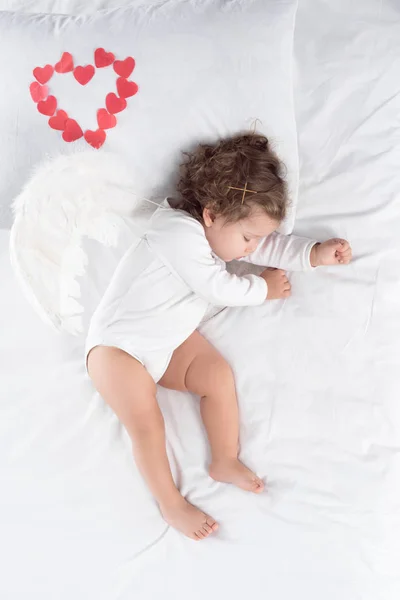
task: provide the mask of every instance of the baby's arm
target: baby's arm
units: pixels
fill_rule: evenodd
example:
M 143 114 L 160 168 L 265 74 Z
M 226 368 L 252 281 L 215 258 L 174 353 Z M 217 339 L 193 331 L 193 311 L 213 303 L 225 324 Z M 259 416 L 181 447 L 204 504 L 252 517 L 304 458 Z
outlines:
M 187 286 L 200 297 L 208 302 L 217 306 L 244 306 L 261 304 L 267 299 L 268 285 L 264 278 L 254 275 L 248 275 L 241 277 L 228 273 L 224 264 L 216 259 L 212 254 L 211 249 L 204 235 L 202 226 L 192 219 L 183 218 L 178 213 L 175 218 L 168 215 L 168 228 L 154 228 L 148 232 L 147 239 L 150 246 L 164 263 L 169 267 L 170 271 L 184 281 Z
M 318 266 L 325 266 L 341 264 L 349 264 L 352 258 L 352 250 L 348 241 L 340 238 L 334 238 L 321 243 L 311 239 L 292 235 L 287 236 L 275 232 L 263 239 L 256 250 L 251 254 L 241 260 L 262 266 L 268 266 L 291 271 L 300 271 L 309 270 Z
M 219 306 L 237 306 L 258 305 L 266 300 L 268 291 L 267 283 L 260 277 L 253 275 L 249 275 L 241 277 L 228 273 L 224 265 L 219 263 L 210 253 L 195 252 L 193 247 L 173 256 L 169 255 L 167 258 L 172 269 L 188 286 L 194 292 L 209 303 Z
M 313 248 L 318 242 L 312 239 L 291 235 L 283 235 L 275 232 L 262 240 L 256 250 L 241 260 L 254 264 L 262 266 L 267 266 L 290 271 L 299 271 L 310 270 L 313 266 L 310 259 Z

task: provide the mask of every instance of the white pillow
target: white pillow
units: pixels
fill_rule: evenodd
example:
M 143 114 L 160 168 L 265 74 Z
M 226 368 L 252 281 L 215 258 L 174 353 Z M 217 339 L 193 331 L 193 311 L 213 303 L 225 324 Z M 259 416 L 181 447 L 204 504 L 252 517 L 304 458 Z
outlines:
M 160 3 L 160 0 L 90 0 L 90 4 L 85 0 L 0 0 L 0 10 L 17 11 L 29 13 L 74 14 L 72 15 L 91 14 L 100 10 L 118 8 L 129 5 L 131 6 L 146 2 L 149 4 L 155 4 Z
M 296 202 L 298 173 L 297 142 L 293 107 L 291 70 L 294 21 L 297 2 L 292 0 L 248 0 L 243 3 L 220 0 L 189 2 L 182 0 L 171 0 L 150 8 L 145 5 L 106 11 L 90 16 L 34 15 L 0 11 L 0 72 L 3 90 L 0 99 L 0 225 L 11 226 L 10 205 L 29 175 L 31 168 L 44 158 L 89 147 L 84 138 L 68 143 L 62 139 L 63 132 L 51 129 L 48 124 L 49 116 L 40 114 L 28 88 L 35 79 L 32 69 L 49 64 L 55 66 L 65 51 L 71 53 L 74 66 L 94 65 L 94 52 L 98 47 L 113 53 L 118 61 L 132 56 L 137 64 L 129 78 L 138 85 L 138 92 L 127 99 L 127 108 L 116 115 L 117 127 L 106 130 L 106 140 L 101 148 L 92 152 L 113 151 L 131 161 L 141 178 L 141 188 L 147 196 L 165 196 L 174 192 L 174 180 L 183 151 L 202 141 L 211 141 L 251 127 L 258 117 L 258 129 L 272 139 L 287 168 L 293 207 Z M 118 76 L 110 66 L 95 68 L 95 74 L 88 84 L 82 85 L 76 81 L 72 72 L 54 74 L 47 83 L 49 94 L 57 98 L 57 108 L 67 111 L 69 117 L 77 121 L 83 130 L 97 130 L 96 110 L 106 107 L 105 98 L 108 93 L 117 93 L 116 82 Z M 293 210 L 285 226 L 286 233 L 292 229 L 294 214 Z

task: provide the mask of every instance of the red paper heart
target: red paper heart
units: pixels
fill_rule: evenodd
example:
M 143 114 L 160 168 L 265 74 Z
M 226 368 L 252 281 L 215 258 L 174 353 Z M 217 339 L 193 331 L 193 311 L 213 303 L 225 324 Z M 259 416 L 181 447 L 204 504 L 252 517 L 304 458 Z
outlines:
M 110 114 L 106 109 L 102 108 L 97 111 L 97 121 L 100 129 L 107 129 L 115 127 L 117 123 L 117 120 L 114 114 Z
M 93 147 L 96 149 L 100 148 L 104 143 L 106 138 L 106 133 L 103 129 L 99 129 L 95 131 L 93 131 L 89 130 L 85 131 L 84 137 L 87 142 L 88 143 Z
M 95 63 L 97 68 L 105 67 L 114 64 L 114 71 L 121 76 L 117 79 L 116 84 L 119 96 L 112 92 L 106 95 L 106 105 L 108 110 L 102 108 L 97 111 L 97 120 L 99 128 L 94 131 L 86 129 L 85 134 L 76 120 L 69 118 L 65 110 L 57 109 L 57 99 L 49 93 L 48 85 L 43 85 L 50 79 L 54 72 L 65 73 L 73 71 L 74 78 L 82 85 L 86 85 L 93 77 L 95 73 L 94 65 L 78 66 L 74 68 L 73 56 L 68 52 L 63 52 L 61 59 L 55 66 L 47 65 L 43 67 L 36 67 L 33 71 L 36 80 L 30 84 L 30 91 L 32 99 L 37 103 L 37 108 L 40 113 L 50 117 L 47 122 L 51 128 L 62 131 L 62 137 L 65 142 L 72 142 L 79 139 L 83 136 L 87 143 L 97 149 L 103 145 L 107 136 L 105 129 L 115 128 L 117 121 L 115 114 L 124 110 L 127 106 L 126 98 L 135 95 L 139 89 L 136 83 L 127 79 L 135 67 L 135 60 L 131 57 L 116 62 L 113 52 L 107 52 L 102 48 L 96 48 L 95 53 Z
M 127 104 L 126 100 L 123 98 L 118 97 L 115 93 L 109 93 L 106 97 L 106 105 L 108 112 L 112 113 L 113 114 L 120 112 L 126 108 Z
M 34 102 L 39 102 L 40 100 L 44 100 L 47 98 L 49 90 L 47 85 L 41 85 L 36 81 L 37 82 L 32 82 L 30 85 L 30 90 L 31 96 Z
M 74 69 L 73 74 L 76 80 L 82 85 L 86 85 L 93 77 L 95 73 L 95 68 L 91 65 L 87 65 L 85 66 L 78 66 Z
M 64 52 L 62 55 L 61 59 L 55 66 L 55 71 L 59 73 L 65 73 L 73 71 L 74 68 L 73 59 L 72 55 L 68 52 Z
M 114 62 L 115 58 L 115 55 L 111 52 L 107 53 L 104 49 L 105 48 L 97 48 L 94 54 L 96 67 L 99 68 L 105 67 L 110 65 Z
M 68 114 L 63 110 L 61 110 L 61 109 L 57 111 L 56 115 L 52 116 L 48 121 L 49 126 L 54 129 L 64 131 L 66 122 L 68 118 Z
M 48 64 L 44 66 L 46 67 L 37 67 L 33 70 L 33 74 L 39 83 L 43 84 L 47 83 L 52 76 L 54 71 L 54 69 L 52 65 Z
M 57 101 L 55 97 L 51 95 L 45 100 L 42 100 L 38 102 L 37 107 L 38 111 L 42 114 L 51 117 L 54 113 L 56 109 L 57 105 Z
M 132 72 L 135 66 L 135 60 L 131 57 L 127 57 L 126 59 L 122 61 L 118 60 L 115 60 L 113 67 L 114 71 L 120 76 L 126 78 L 128 78 Z
M 119 77 L 116 82 L 117 88 L 118 93 L 121 98 L 127 98 L 132 96 L 136 94 L 138 90 L 138 87 L 136 83 L 121 77 Z
M 66 142 L 72 142 L 82 137 L 83 136 L 83 132 L 81 128 L 77 122 L 73 119 L 68 118 L 65 123 L 65 127 L 63 132 L 62 137 Z

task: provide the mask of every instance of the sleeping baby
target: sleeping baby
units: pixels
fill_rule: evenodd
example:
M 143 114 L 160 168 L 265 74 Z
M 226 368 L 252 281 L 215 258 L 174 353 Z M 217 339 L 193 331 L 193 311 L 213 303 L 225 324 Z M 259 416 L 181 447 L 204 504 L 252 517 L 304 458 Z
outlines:
M 166 199 L 152 216 L 147 232 L 140 243 L 129 248 L 121 260 L 100 303 L 92 317 L 86 343 L 86 361 L 88 372 L 96 388 L 124 425 L 131 439 L 135 461 L 158 504 L 165 521 L 194 540 L 201 540 L 217 530 L 219 525 L 212 517 L 190 503 L 181 495 L 174 482 L 166 452 L 164 421 L 157 401 L 156 384 L 169 389 L 191 392 L 199 397 L 201 413 L 211 449 L 210 477 L 217 481 L 235 485 L 248 492 L 259 494 L 264 490 L 263 481 L 239 460 L 239 419 L 234 377 L 231 368 L 219 353 L 197 330 L 209 306 L 253 306 L 290 297 L 291 286 L 285 271 L 305 271 L 326 265 L 347 265 L 353 256 L 349 243 L 342 239 L 333 239 L 320 243 L 315 240 L 275 232 L 285 217 L 288 201 L 281 163 L 264 136 L 257 133 L 248 133 L 210 144 L 203 144 L 187 156 L 178 187 L 177 199 Z M 226 271 L 226 263 L 236 259 L 267 267 L 260 275 L 237 276 Z

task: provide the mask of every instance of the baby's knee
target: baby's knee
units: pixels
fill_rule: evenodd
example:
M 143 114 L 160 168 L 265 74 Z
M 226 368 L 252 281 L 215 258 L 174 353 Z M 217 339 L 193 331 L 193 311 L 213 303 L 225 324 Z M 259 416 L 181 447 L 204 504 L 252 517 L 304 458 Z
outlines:
M 205 369 L 204 378 L 204 383 L 206 387 L 211 389 L 205 391 L 214 391 L 219 388 L 224 387 L 222 388 L 234 387 L 234 375 L 231 367 L 227 361 L 222 356 L 218 356 L 209 364 L 207 369 Z
M 185 376 L 185 386 L 188 391 L 200 396 L 204 396 L 216 391 L 221 388 L 234 387 L 234 378 L 232 370 L 230 366 L 221 355 L 216 352 L 210 353 L 202 353 L 196 356 L 189 366 Z
M 133 410 L 131 410 L 125 421 L 125 426 L 131 438 L 146 437 L 151 437 L 159 432 L 164 430 L 164 422 L 159 406 L 153 405 L 150 407 L 137 407 Z
M 218 361 L 216 363 L 214 368 L 218 377 L 224 382 L 232 380 L 233 382 L 234 377 L 232 369 L 228 362 L 222 357 L 220 357 Z

